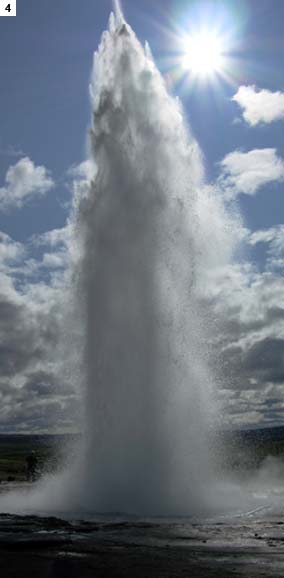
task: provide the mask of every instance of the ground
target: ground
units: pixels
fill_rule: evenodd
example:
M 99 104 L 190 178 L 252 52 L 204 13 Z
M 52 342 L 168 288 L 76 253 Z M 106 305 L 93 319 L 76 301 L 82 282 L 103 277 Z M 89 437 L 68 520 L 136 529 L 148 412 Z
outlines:
M 228 578 L 232 577 L 261 578 L 284 578 L 284 515 L 268 506 L 252 512 L 216 519 L 190 520 L 186 518 L 174 519 L 141 519 L 134 517 L 88 515 L 83 521 L 77 517 L 66 519 L 36 515 L 17 516 L 4 512 L 0 513 L 0 578 L 162 578 Z M 15 489 L 32 490 L 33 486 L 24 481 L 26 474 L 26 457 L 32 450 L 36 451 L 43 470 L 56 467 L 56 460 L 53 456 L 59 440 L 37 436 L 22 437 L 14 436 L 0 436 L 0 493 Z M 284 444 L 283 439 L 284 431 L 263 435 L 257 444 L 255 434 L 244 443 L 232 444 L 232 464 L 228 465 L 238 470 L 242 465 L 246 468 L 272 454 L 282 457 Z M 12 477 L 16 480 L 11 482 L 6 481 Z M 249 446 L 245 452 L 244 445 Z
M 185 521 L 159 521 L 133 520 L 67 521 L 48 517 L 0 515 L 0 572 L 2 578 L 99 578 L 104 577 L 117 578 L 140 577 L 166 578 L 185 577 L 190 578 L 209 577 L 228 578 L 237 576 L 275 578 L 284 578 L 284 540 L 283 523 L 277 519 L 249 519 L 229 522 L 215 522 L 192 523 Z

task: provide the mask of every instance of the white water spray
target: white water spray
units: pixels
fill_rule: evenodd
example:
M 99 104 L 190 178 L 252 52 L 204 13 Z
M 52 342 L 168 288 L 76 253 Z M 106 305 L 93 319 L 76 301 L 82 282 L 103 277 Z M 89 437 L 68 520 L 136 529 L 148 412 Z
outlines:
M 109 31 L 104 34 L 98 51 L 95 55 L 91 87 L 93 118 L 91 134 L 91 150 L 96 166 L 96 177 L 87 195 L 80 200 L 76 215 L 78 239 L 82 249 L 78 288 L 85 327 L 86 419 L 85 445 L 79 475 L 76 481 L 80 505 L 94 510 L 148 513 L 190 513 L 206 504 L 212 471 L 208 440 L 212 408 L 211 383 L 206 366 L 203 333 L 203 317 L 197 297 L 197 287 L 204 254 L 208 254 L 199 217 L 202 180 L 202 162 L 197 144 L 186 129 L 179 103 L 170 96 L 147 48 L 144 51 L 119 9 L 115 16 L 111 15 Z
M 95 56 L 91 87 L 92 110 L 91 155 L 96 166 L 96 175 L 87 192 L 77 198 L 74 219 L 75 243 L 81 257 L 76 262 L 76 293 L 84 342 L 85 426 L 82 449 L 77 462 L 66 475 L 41 487 L 29 499 L 30 508 L 123 512 L 149 514 L 188 514 L 210 510 L 212 506 L 213 458 L 208 447 L 214 419 L 214 405 L 212 397 L 212 380 L 207 363 L 205 315 L 200 303 L 199 292 L 208 270 L 226 259 L 230 251 L 222 210 L 204 189 L 202 160 L 198 146 L 186 127 L 179 102 L 169 95 L 147 47 L 143 49 L 131 28 L 125 21 L 117 2 L 115 15 L 111 15 L 109 27 Z

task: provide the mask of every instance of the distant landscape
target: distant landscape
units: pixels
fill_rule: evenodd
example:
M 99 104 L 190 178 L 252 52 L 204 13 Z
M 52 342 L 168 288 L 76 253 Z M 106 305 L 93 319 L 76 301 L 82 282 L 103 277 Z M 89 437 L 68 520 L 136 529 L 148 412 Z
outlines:
M 44 473 L 56 471 L 64 455 L 64 448 L 68 447 L 79 436 L 71 435 L 48 435 L 0 434 L 0 483 L 11 481 L 23 481 L 27 479 L 27 457 L 32 453 L 37 457 L 37 478 L 41 477 Z
M 220 452 L 220 460 L 221 466 L 225 469 L 236 471 L 248 472 L 258 468 L 265 459 L 270 456 L 284 459 L 284 426 L 271 427 L 226 431 L 223 435 L 224 453 Z
M 46 473 L 54 472 L 58 469 L 68 447 L 78 441 L 78 434 L 60 435 L 0 434 L 0 483 L 11 481 L 25 481 L 27 477 L 27 457 L 33 452 L 37 457 L 37 477 L 39 478 Z M 284 458 L 284 425 L 280 427 L 229 431 L 223 432 L 222 436 L 223 440 L 220 444 L 219 462 L 222 469 L 239 470 L 251 470 L 259 467 L 264 459 L 270 456 Z

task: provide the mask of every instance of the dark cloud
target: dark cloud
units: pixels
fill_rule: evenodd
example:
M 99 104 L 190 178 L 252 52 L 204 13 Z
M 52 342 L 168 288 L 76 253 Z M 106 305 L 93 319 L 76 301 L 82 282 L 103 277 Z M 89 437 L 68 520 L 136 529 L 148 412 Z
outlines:
M 284 383 L 284 339 L 270 338 L 266 338 L 261 341 L 256 343 L 248 350 L 244 356 L 242 367 L 246 371 L 253 376 L 259 381 L 263 383 L 269 382 L 276 383 Z
M 52 279 L 44 283 L 42 279 L 25 284 L 17 289 L 8 265 L 4 272 L 0 273 L 0 431 L 47 431 L 50 427 L 61 430 L 74 428 L 74 416 L 76 406 L 78 411 L 77 396 L 72 388 L 74 382 L 71 377 L 68 384 L 63 372 L 68 373 L 68 356 L 64 347 L 65 340 L 63 319 L 65 319 L 64 306 L 68 294 L 63 276 Z
M 42 397 L 48 397 L 55 393 L 57 393 L 60 389 L 58 381 L 59 381 L 58 377 L 48 372 L 39 370 L 30 374 L 27 379 L 23 387 L 29 395 L 36 395 Z
M 0 358 L 1 376 L 11 376 L 27 368 L 32 361 L 41 358 L 42 353 L 39 347 L 36 332 L 33 321 L 31 318 L 31 312 L 27 311 L 25 306 L 18 305 L 7 299 L 9 298 L 0 295 Z
M 13 376 L 28 369 L 33 364 L 44 361 L 46 348 L 52 344 L 52 346 L 56 345 L 58 334 L 58 329 L 55 316 L 43 314 L 34 310 L 28 301 L 25 303 L 23 299 L 18 303 L 13 299 L 14 295 L 1 295 L 0 291 L 0 360 L 1 376 Z
M 223 373 L 225 377 L 223 384 L 225 388 L 233 388 L 238 390 L 253 389 L 253 384 L 255 381 L 258 390 L 268 384 L 284 384 L 284 340 L 280 339 L 267 337 L 244 349 L 239 346 L 230 346 L 222 353 L 221 357 L 223 369 Z

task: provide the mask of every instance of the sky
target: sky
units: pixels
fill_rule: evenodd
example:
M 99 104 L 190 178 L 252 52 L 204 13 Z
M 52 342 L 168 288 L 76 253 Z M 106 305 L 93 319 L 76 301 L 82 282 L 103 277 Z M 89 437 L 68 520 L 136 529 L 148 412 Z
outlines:
M 142 42 L 148 41 L 155 61 L 171 93 L 180 99 L 186 119 L 203 152 L 206 179 L 242 216 L 242 242 L 233 262 L 222 271 L 212 299 L 212 307 L 222 324 L 216 344 L 220 352 L 225 375 L 218 395 L 227 423 L 243 427 L 284 425 L 284 285 L 283 281 L 284 253 L 283 196 L 284 164 L 283 154 L 284 86 L 283 67 L 284 45 L 283 29 L 284 7 L 282 0 L 194 1 L 184 0 L 122 0 L 122 7 L 126 18 Z M 76 379 L 71 379 L 63 363 L 70 353 L 63 321 L 62 279 L 67 265 L 66 226 L 70 212 L 73 192 L 87 184 L 89 167 L 86 162 L 90 116 L 89 83 L 93 54 L 106 27 L 112 4 L 110 0 L 62 0 L 57 3 L 26 0 L 17 4 L 17 17 L 0 18 L 0 372 L 0 432 L 73 431 L 79 406 Z M 222 47 L 222 68 L 208 77 L 193 73 L 182 65 L 185 51 L 184 39 L 205 30 L 218 34 Z

